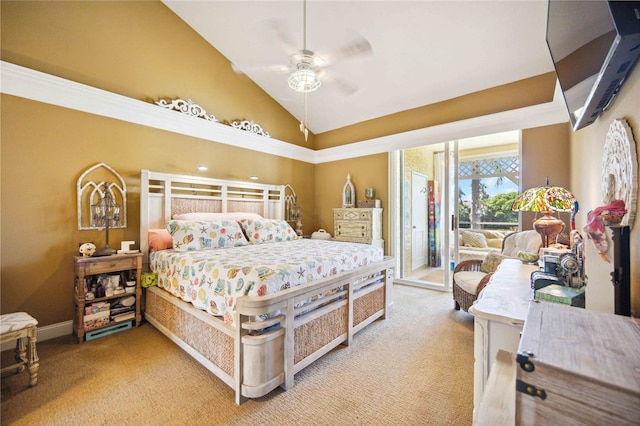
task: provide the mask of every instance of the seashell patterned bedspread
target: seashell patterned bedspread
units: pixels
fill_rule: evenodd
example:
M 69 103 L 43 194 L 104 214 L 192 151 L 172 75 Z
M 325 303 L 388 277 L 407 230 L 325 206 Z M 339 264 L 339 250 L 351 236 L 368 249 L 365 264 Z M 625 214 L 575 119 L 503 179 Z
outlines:
M 383 260 L 383 252 L 380 248 L 365 244 L 305 239 L 298 239 L 291 241 L 247 245 L 240 247 L 220 248 L 208 250 L 190 251 L 161 250 L 150 254 L 150 266 L 152 271 L 158 274 L 158 286 L 198 308 L 217 316 L 222 316 L 227 324 L 234 324 L 236 299 L 243 295 L 260 296 L 307 283 Z

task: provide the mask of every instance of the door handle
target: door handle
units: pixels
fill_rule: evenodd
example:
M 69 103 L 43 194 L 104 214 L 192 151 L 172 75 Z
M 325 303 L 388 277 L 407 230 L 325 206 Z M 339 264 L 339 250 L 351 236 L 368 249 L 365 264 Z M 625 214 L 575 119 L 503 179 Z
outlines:
M 455 231 L 457 228 L 457 217 L 455 215 L 451 215 L 451 231 Z

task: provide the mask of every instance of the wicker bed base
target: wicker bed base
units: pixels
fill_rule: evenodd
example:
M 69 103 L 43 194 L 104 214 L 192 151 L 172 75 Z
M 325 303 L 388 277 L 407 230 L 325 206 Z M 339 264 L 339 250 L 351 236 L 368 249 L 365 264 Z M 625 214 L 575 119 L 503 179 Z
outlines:
M 285 389 L 293 387 L 295 374 L 340 344 L 350 344 L 354 334 L 379 318 L 385 318 L 392 278 L 393 259 L 386 257 L 383 261 L 306 285 L 263 297 L 241 297 L 237 301 L 238 327 L 233 327 L 158 288 L 147 288 L 145 317 L 148 321 L 233 389 L 236 394 L 236 403 L 240 404 L 248 398 L 262 397 L 280 385 Z M 253 316 L 270 312 L 275 317 L 266 321 L 251 321 Z M 298 307 L 300 301 L 306 300 L 317 297 L 313 303 Z

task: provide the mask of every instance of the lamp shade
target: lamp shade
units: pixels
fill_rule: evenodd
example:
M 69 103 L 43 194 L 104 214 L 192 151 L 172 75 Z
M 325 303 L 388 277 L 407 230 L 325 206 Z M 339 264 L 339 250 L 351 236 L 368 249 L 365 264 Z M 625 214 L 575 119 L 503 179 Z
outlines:
M 549 185 L 548 180 L 546 185 L 529 189 L 523 192 L 513 203 L 512 210 L 517 211 L 544 212 L 550 212 L 554 211 L 563 212 L 570 212 L 575 198 L 569 191 L 564 188 Z
M 535 230 L 541 235 L 543 247 L 548 247 L 553 236 L 560 234 L 565 228 L 564 222 L 557 218 L 551 216 L 551 212 L 570 212 L 575 198 L 569 191 L 564 188 L 550 185 L 547 178 L 546 184 L 543 186 L 532 188 L 525 191 L 515 200 L 512 206 L 512 211 L 521 211 L 538 212 L 543 213 L 543 217 L 535 219 L 533 225 Z

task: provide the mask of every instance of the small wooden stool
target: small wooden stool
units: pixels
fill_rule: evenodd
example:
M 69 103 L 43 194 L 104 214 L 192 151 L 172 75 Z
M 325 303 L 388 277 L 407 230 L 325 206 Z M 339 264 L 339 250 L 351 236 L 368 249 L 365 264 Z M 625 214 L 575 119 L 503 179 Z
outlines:
M 18 373 L 23 372 L 27 367 L 30 377 L 30 386 L 36 386 L 38 379 L 39 360 L 36 349 L 37 333 L 37 320 L 24 312 L 13 313 L 0 315 L 0 344 L 10 341 L 16 340 L 15 358 L 16 364 L 5 367 L 1 369 L 1 373 L 14 370 Z M 24 341 L 28 340 L 28 345 Z

